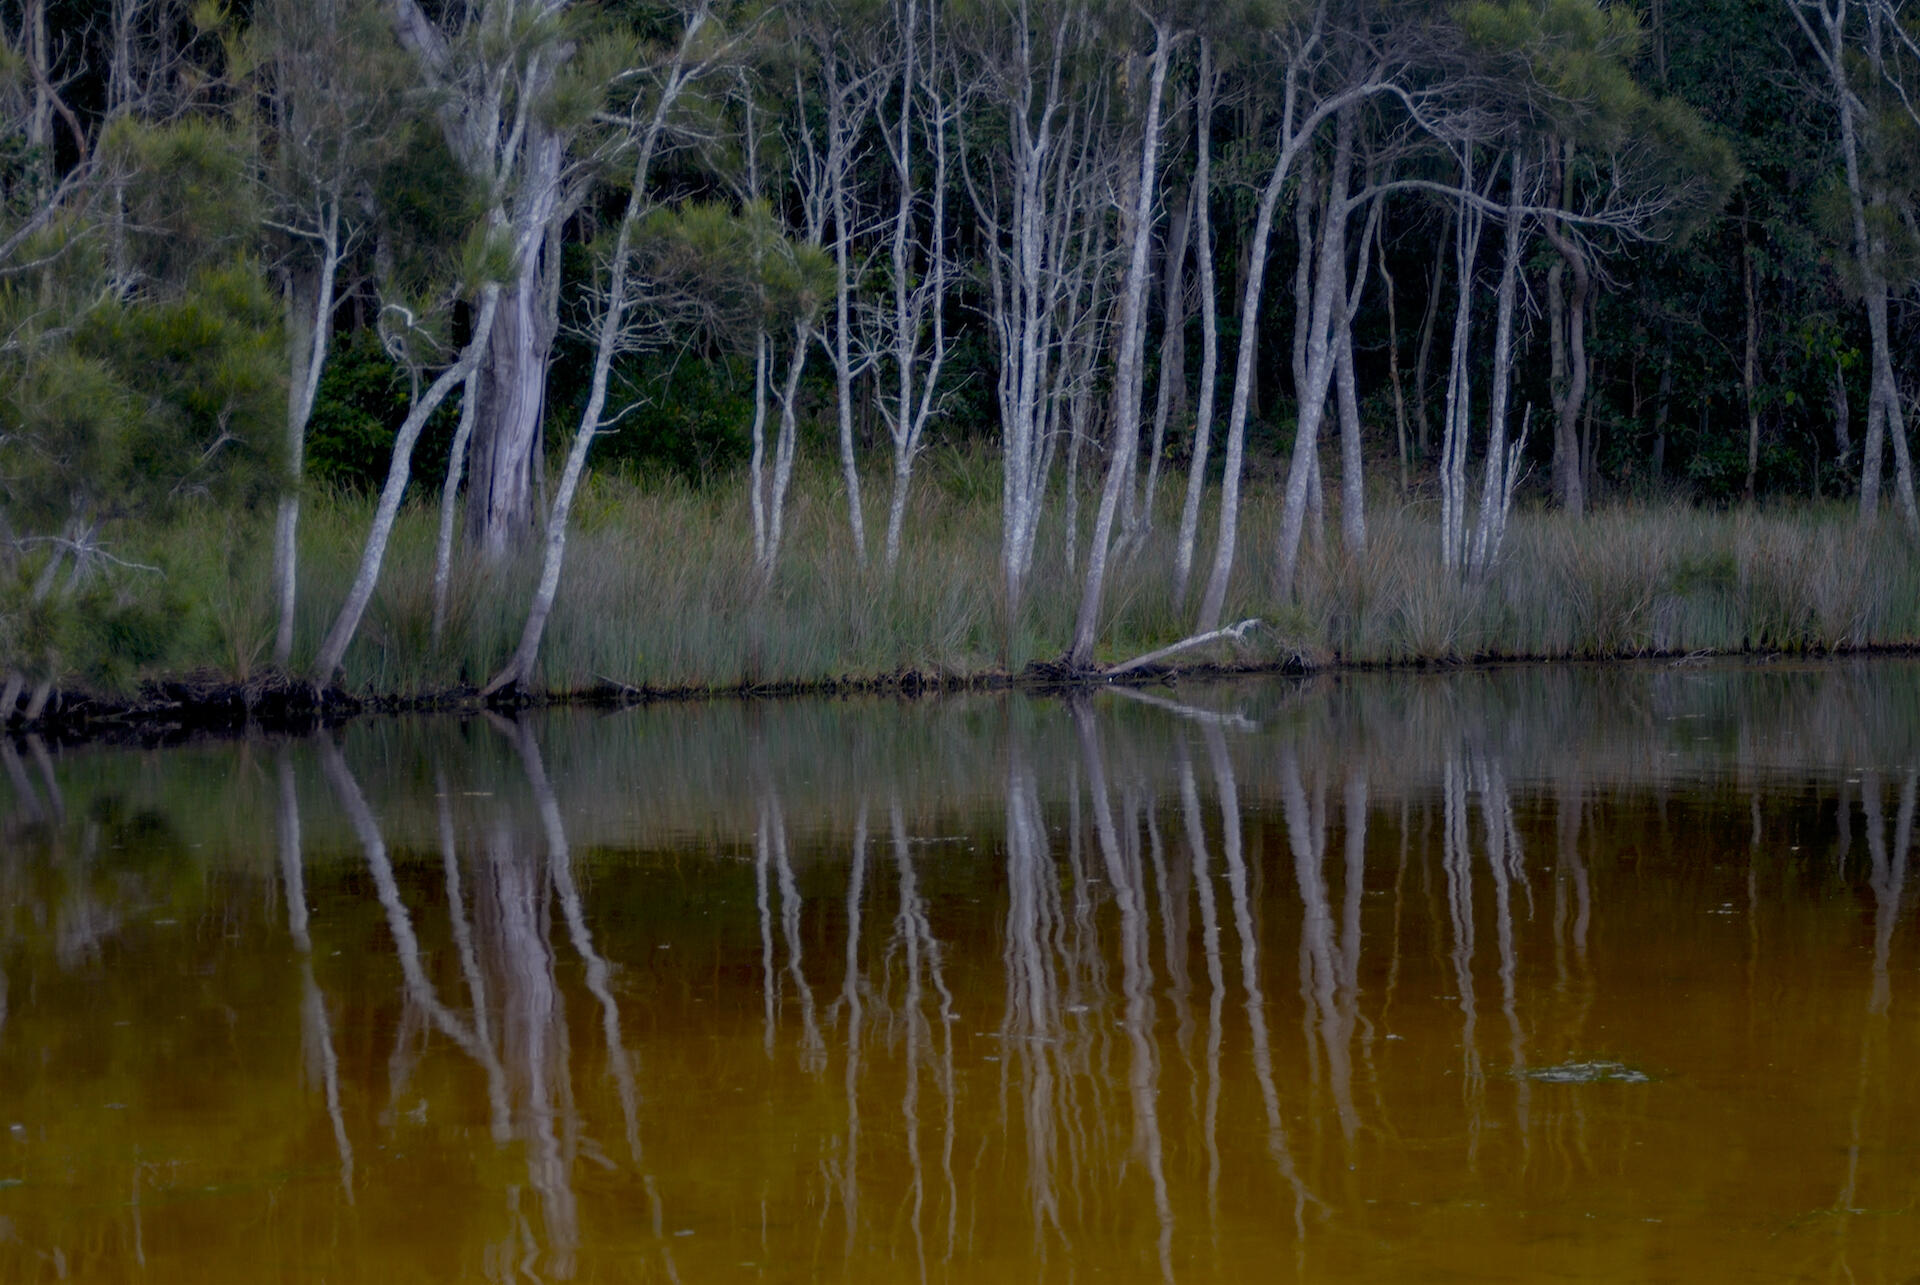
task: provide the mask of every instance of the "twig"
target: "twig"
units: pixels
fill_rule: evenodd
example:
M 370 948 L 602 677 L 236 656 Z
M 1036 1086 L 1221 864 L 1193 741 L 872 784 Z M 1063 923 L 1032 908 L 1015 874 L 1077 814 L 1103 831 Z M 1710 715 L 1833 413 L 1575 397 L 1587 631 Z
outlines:
M 1259 619 L 1246 619 L 1237 624 L 1193 636 L 1134 658 L 1105 671 L 1106 677 L 1116 677 L 1154 663 L 1167 657 L 1222 638 L 1231 638 L 1236 641 L 1242 641 L 1246 631 L 1260 623 Z

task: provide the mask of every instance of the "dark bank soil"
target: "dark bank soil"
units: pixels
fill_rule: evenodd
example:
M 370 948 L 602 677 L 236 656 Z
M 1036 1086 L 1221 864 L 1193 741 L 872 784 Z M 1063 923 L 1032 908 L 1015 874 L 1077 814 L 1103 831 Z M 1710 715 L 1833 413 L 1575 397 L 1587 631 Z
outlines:
M 1155 664 L 1115 675 L 1100 667 L 1077 671 L 1060 661 L 1037 661 L 1016 672 L 997 670 L 960 674 L 905 669 L 883 675 L 708 687 L 653 688 L 606 682 L 582 689 L 545 692 L 514 690 L 483 698 L 476 687 L 464 687 L 417 694 L 357 694 L 269 670 L 243 683 L 211 672 L 148 681 L 134 695 L 58 692 L 40 719 L 29 727 L 14 722 L 4 729 L 17 734 L 31 732 L 61 744 L 89 741 L 163 743 L 210 734 L 307 732 L 363 715 L 430 712 L 471 713 L 529 708 L 620 708 L 657 702 L 873 695 L 912 698 L 948 693 L 1017 690 L 1039 695 L 1060 695 L 1110 685 L 1141 687 L 1177 684 L 1180 680 L 1265 675 L 1386 671 L 1441 671 L 1514 664 L 1613 664 L 1638 662 L 1769 661 L 1789 658 L 1774 649 L 1749 648 L 1733 651 L 1575 657 L 1493 655 L 1386 662 L 1358 662 L 1336 658 L 1319 664 L 1299 655 L 1281 661 Z M 1920 654 L 1920 647 L 1901 645 L 1798 654 L 1795 658 Z
M 211 672 L 148 681 L 132 694 L 111 695 L 76 691 L 57 692 L 40 719 L 28 727 L 15 722 L 7 730 L 34 733 L 61 744 L 93 740 L 165 743 L 191 736 L 249 731 L 305 732 L 367 714 L 478 711 L 542 707 L 614 708 L 664 701 L 887 695 L 909 698 L 947 693 L 1018 689 L 1038 693 L 1076 690 L 1112 683 L 1139 686 L 1173 683 L 1180 678 L 1237 674 L 1307 672 L 1298 661 L 1281 664 L 1152 666 L 1112 678 L 1099 669 L 1076 671 L 1059 662 L 1035 662 L 1019 672 L 991 671 L 963 674 L 905 670 L 876 676 L 831 678 L 801 682 L 744 683 L 723 687 L 652 688 L 607 682 L 583 689 L 540 693 L 517 690 L 485 698 L 472 686 L 412 695 L 360 695 L 270 671 L 241 683 Z

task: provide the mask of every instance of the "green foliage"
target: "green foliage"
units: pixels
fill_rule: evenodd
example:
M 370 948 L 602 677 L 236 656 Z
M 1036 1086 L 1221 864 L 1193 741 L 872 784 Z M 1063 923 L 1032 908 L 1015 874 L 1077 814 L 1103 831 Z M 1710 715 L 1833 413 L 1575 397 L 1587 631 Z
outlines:
M 285 419 L 284 344 L 279 304 L 257 264 L 234 261 L 199 269 L 178 296 L 151 301 L 138 300 L 97 311 L 75 337 L 78 351 L 112 367 L 141 411 L 120 429 L 118 475 L 69 478 L 68 485 L 76 492 L 94 491 L 97 502 L 119 508 L 146 507 L 190 495 L 246 504 L 259 499 L 271 485 L 274 432 Z
M 372 232 L 382 249 L 382 276 L 397 295 L 418 297 L 439 292 L 448 277 L 456 272 L 457 254 L 470 246 L 469 238 L 484 209 L 484 195 L 468 180 L 452 155 L 437 124 L 424 118 L 400 121 L 389 152 L 371 180 L 379 195 Z
M 1514 105 L 1534 117 L 1534 122 L 1585 146 L 1604 149 L 1618 144 L 1648 97 L 1633 75 L 1631 65 L 1640 50 L 1643 38 L 1637 13 L 1627 5 L 1602 5 L 1596 0 L 1473 0 L 1459 8 L 1458 20 L 1473 50 L 1504 71 L 1503 86 L 1513 97 Z
M 306 465 L 307 476 L 317 485 L 365 495 L 376 494 L 384 482 L 395 437 L 409 410 L 411 398 L 408 376 L 385 351 L 376 334 L 362 330 L 339 342 L 323 373 L 308 430 Z M 436 487 L 444 476 L 450 445 L 459 414 L 457 394 L 444 403 L 427 423 L 416 446 L 411 481 L 414 489 Z
M 746 461 L 750 445 L 748 429 L 752 412 L 751 362 L 737 355 L 708 360 L 692 354 L 651 353 L 641 355 L 616 367 L 606 416 L 611 425 L 594 446 L 598 467 L 619 470 L 637 478 L 666 474 L 695 484 L 730 474 Z
M 177 283 L 202 264 L 230 257 L 252 243 L 257 232 L 259 212 L 249 170 L 250 142 L 244 134 L 217 121 L 197 115 L 157 124 L 122 115 L 109 126 L 101 144 L 104 164 L 129 176 L 124 188 L 131 255 L 152 278 Z
M 738 207 L 722 202 L 698 201 L 655 210 L 643 221 L 636 234 L 636 257 L 654 290 L 653 307 L 664 315 L 678 320 L 709 341 L 742 344 L 756 328 L 775 329 L 816 315 L 833 288 L 834 262 L 824 249 L 787 238 L 764 200 Z

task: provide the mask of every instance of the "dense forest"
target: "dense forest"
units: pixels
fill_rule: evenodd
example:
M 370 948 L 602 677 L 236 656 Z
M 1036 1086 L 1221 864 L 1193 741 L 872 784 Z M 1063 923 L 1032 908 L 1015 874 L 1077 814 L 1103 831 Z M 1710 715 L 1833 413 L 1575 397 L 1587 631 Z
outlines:
M 1898 572 L 1920 531 L 1905 418 L 1920 271 L 1920 32 L 1895 0 L 802 0 L 776 5 L 728 0 L 6 0 L 0 7 L 0 718 L 41 719 L 65 688 L 107 690 L 189 667 L 390 691 L 713 685 L 1051 660 L 1074 672 L 1214 638 L 1308 659 L 1857 646 L 1915 634 Z

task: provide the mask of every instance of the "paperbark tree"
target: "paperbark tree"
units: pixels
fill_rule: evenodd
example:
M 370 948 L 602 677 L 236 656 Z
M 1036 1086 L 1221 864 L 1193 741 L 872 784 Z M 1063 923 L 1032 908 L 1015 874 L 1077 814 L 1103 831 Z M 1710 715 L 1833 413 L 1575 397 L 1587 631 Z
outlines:
M 547 368 L 557 323 L 560 247 L 555 231 L 580 198 L 568 155 L 571 127 L 547 101 L 576 49 L 562 20 L 571 0 L 490 0 L 449 11 L 442 26 L 414 0 L 385 0 L 398 39 L 413 55 L 425 88 L 432 94 L 449 149 L 477 190 L 487 195 L 489 225 L 509 232 L 514 270 L 502 286 L 481 375 L 468 483 L 467 532 L 488 560 L 501 559 L 535 524 L 535 487 Z
M 595 356 L 588 396 L 547 521 L 541 573 L 515 653 L 481 692 L 486 697 L 529 681 L 558 591 L 565 554 L 572 507 L 595 436 L 601 431 L 614 355 L 634 342 L 628 331 L 630 257 L 638 224 L 654 200 L 649 186 L 651 165 L 658 151 L 671 113 L 687 86 L 708 64 L 694 57 L 694 48 L 709 20 L 709 6 L 702 0 L 685 15 L 681 40 L 661 74 L 657 95 L 633 144 L 634 159 L 625 208 L 615 236 L 595 338 Z
M 895 383 L 891 396 L 878 400 L 892 443 L 892 483 L 885 540 L 885 564 L 890 573 L 898 564 L 913 465 L 940 392 L 940 373 L 952 349 L 945 323 L 949 258 L 946 206 L 949 183 L 949 142 L 957 111 L 943 84 L 939 26 L 930 7 L 919 0 L 895 0 L 889 9 L 895 32 L 898 83 L 895 117 L 887 120 L 882 106 L 882 135 L 896 190 L 889 246 L 890 310 L 872 310 L 874 359 L 891 358 Z M 931 154 L 932 174 L 922 182 L 915 143 L 917 135 Z M 924 203 L 928 212 L 924 236 L 915 237 L 915 212 Z
M 1009 627 L 1019 619 L 1055 445 L 1053 422 L 1061 398 L 1062 342 L 1089 319 L 1078 274 L 1092 270 L 1084 255 L 1074 258 L 1099 166 L 1098 123 L 1105 106 L 1098 87 L 1073 84 L 1088 22 L 1083 6 L 1061 0 L 1015 0 L 1001 25 L 969 33 L 981 42 L 966 51 L 976 63 L 981 86 L 1007 103 L 1003 134 L 988 145 L 969 146 L 962 132 L 962 172 L 982 234 L 987 270 L 989 324 L 999 361 L 996 389 L 1002 446 L 1002 581 Z
M 1579 417 L 1586 404 L 1591 367 L 1584 333 L 1593 280 L 1588 248 L 1567 232 L 1558 219 L 1550 216 L 1541 220 L 1541 230 L 1561 259 L 1548 272 L 1548 317 L 1552 366 L 1551 380 L 1555 415 L 1553 455 L 1553 488 L 1556 503 L 1576 518 L 1584 512 L 1586 500 L 1578 430 Z M 1568 141 L 1554 162 L 1557 175 L 1558 207 L 1568 207 L 1574 146 Z M 1570 295 L 1562 284 L 1566 274 L 1573 278 Z

